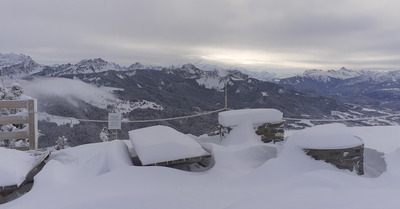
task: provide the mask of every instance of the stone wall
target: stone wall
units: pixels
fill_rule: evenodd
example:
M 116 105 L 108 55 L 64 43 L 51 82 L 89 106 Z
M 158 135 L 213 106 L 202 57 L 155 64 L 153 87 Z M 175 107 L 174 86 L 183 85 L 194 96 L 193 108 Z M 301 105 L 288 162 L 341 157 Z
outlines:
M 284 140 L 284 123 L 282 122 L 280 123 L 264 123 L 263 125 L 254 127 L 255 131 L 257 135 L 261 136 L 261 140 L 266 143 L 273 142 L 279 142 Z M 218 130 L 208 135 L 219 135 L 223 137 L 227 134 L 231 133 L 229 132 L 234 128 L 228 127 L 223 127 L 222 125 L 218 125 Z
M 328 163 L 335 165 L 338 169 L 346 169 L 351 171 L 355 171 L 359 175 L 363 175 L 364 173 L 363 162 L 364 164 L 364 145 L 355 147 L 343 149 L 304 149 L 306 154 L 317 160 L 323 160 Z
M 283 141 L 284 139 L 284 123 L 283 122 L 279 123 L 266 123 L 256 128 L 256 134 L 261 136 L 261 140 L 266 143 L 272 142 L 276 143 L 275 142 Z

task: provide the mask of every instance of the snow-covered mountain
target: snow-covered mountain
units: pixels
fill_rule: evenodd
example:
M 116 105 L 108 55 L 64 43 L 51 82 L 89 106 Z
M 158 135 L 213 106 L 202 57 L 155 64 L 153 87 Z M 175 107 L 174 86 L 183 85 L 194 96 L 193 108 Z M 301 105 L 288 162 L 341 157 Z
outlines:
M 306 70 L 301 77 L 307 77 L 324 82 L 328 82 L 331 78 L 342 79 L 342 80 L 356 77 L 364 74 L 366 72 L 364 71 L 356 71 L 347 69 L 343 67 L 339 70 L 330 70 L 326 71 L 313 69 L 314 70 Z
M 128 67 L 128 70 L 143 69 L 156 70 L 160 70 L 164 68 L 165 68 L 165 67 L 157 65 L 145 65 L 139 62 L 137 62 L 133 64 Z M 168 68 L 171 69 L 171 67 Z M 174 68 L 173 66 L 172 69 Z
M 34 75 L 43 76 L 60 76 L 64 75 L 85 74 L 96 73 L 103 72 L 111 70 L 122 71 L 122 70 L 126 70 L 127 68 L 119 66 L 120 65 L 110 62 L 108 62 L 100 58 L 95 58 L 97 59 L 86 59 L 79 62 L 75 64 L 69 64 L 71 63 L 54 66 L 46 66 L 43 70 L 43 71 L 37 73 Z
M 214 89 L 221 92 L 224 88 L 225 84 L 232 85 L 232 81 L 241 81 L 245 80 L 249 78 L 249 76 L 237 70 L 220 70 L 204 71 L 198 68 L 192 64 L 184 64 L 181 68 L 169 69 L 164 69 L 164 72 L 180 76 L 184 78 L 195 79 L 198 84 L 208 89 Z
M 39 72 L 33 73 L 25 79 L 34 81 L 36 87 L 44 86 L 46 79 L 34 79 L 38 77 L 72 79 L 82 81 L 91 86 L 82 85 L 75 82 L 61 82 L 57 80 L 51 81 L 58 88 L 50 87 L 45 91 L 35 91 L 40 95 L 31 95 L 38 99 L 40 112 L 72 118 L 83 118 L 101 120 L 107 120 L 107 112 L 116 111 L 124 113 L 124 118 L 130 120 L 140 120 L 172 117 L 195 114 L 224 108 L 224 85 L 227 84 L 228 93 L 228 108 L 236 109 L 251 108 L 275 108 L 283 112 L 285 117 L 306 118 L 332 118 L 365 116 L 365 113 L 361 112 L 353 106 L 346 105 L 329 98 L 308 95 L 286 88 L 274 83 L 256 79 L 238 70 L 218 70 L 204 71 L 191 64 L 186 64 L 180 67 L 162 68 L 149 68 L 137 62 L 127 68 L 98 58 L 94 59 L 83 60 L 75 64 L 66 64 L 55 66 L 46 66 Z M 57 139 L 60 133 L 70 138 L 76 138 L 95 139 L 92 137 L 83 137 L 96 135 L 103 125 L 91 123 L 74 125 L 73 136 L 70 128 L 51 125 L 53 120 L 51 119 L 39 122 L 46 123 L 42 131 L 47 140 Z M 217 124 L 216 117 L 208 115 L 198 119 L 190 119 L 183 121 L 165 121 L 162 125 L 167 125 L 185 133 L 202 134 L 213 130 Z M 128 124 L 124 129 L 133 129 L 150 125 L 148 124 Z M 47 145 L 52 145 L 52 141 L 40 140 Z M 99 87 L 101 91 L 83 91 Z M 54 92 L 62 92 L 67 88 L 68 94 Z M 33 89 L 32 85 L 28 85 L 28 89 Z M 75 143 L 87 143 L 91 141 L 84 142 L 79 141 Z
M 249 76 L 249 77 L 264 81 L 274 82 L 278 82 L 279 80 L 276 73 L 272 73 L 264 71 L 250 71 L 244 68 L 239 66 L 229 65 L 213 64 L 201 62 L 195 62 L 194 64 L 197 68 L 202 70 L 205 71 L 217 71 L 222 73 L 225 71 L 238 71 L 243 73 Z
M 314 70 L 306 70 L 303 74 L 287 78 L 281 80 L 280 84 L 291 85 L 296 85 L 307 79 L 311 79 L 322 83 L 326 83 L 333 82 L 336 80 L 344 80 L 350 82 L 350 84 L 365 82 L 367 81 L 372 83 L 395 82 L 400 81 L 400 71 L 391 71 L 387 72 L 385 71 L 355 70 L 346 69 L 344 67 L 339 70 L 330 70 L 326 71 L 313 69 Z
M 82 74 L 97 73 L 112 70 L 122 71 L 127 70 L 146 69 L 150 70 L 175 69 L 179 69 L 181 68 L 173 65 L 165 67 L 166 66 L 152 65 L 147 65 L 137 62 L 127 67 L 118 65 L 118 64 L 104 60 L 100 58 L 89 59 L 85 59 L 75 64 L 67 63 L 69 64 L 59 64 L 51 66 L 47 66 L 39 64 L 34 61 L 28 56 L 22 54 L 18 55 L 14 54 L 0 54 L 0 75 L 7 76 L 22 77 L 31 74 L 35 74 L 41 76 L 58 76 L 74 74 Z M 188 64 L 202 71 L 209 71 L 216 72 L 220 75 L 229 74 L 233 72 L 240 72 L 249 76 L 249 77 L 264 81 L 276 82 L 280 81 L 275 73 L 250 71 L 242 67 L 236 66 L 226 65 L 210 64 L 202 62 L 197 62 L 194 64 Z
M 40 71 L 43 70 L 44 66 L 37 63 L 28 56 L 20 54 L 20 55 L 9 53 L 11 54 L 1 54 L 0 52 L 0 76 L 7 76 L 20 77 L 25 76 L 29 74 L 35 73 Z
M 286 87 L 305 93 L 309 93 L 318 95 L 327 96 L 346 102 L 359 104 L 370 105 L 374 107 L 383 107 L 393 109 L 398 109 L 400 94 L 400 71 L 391 71 L 387 72 L 381 71 L 374 71 L 364 70 L 358 71 L 341 68 L 343 69 L 326 71 L 318 70 L 311 70 L 307 71 L 302 75 L 279 80 L 279 84 Z

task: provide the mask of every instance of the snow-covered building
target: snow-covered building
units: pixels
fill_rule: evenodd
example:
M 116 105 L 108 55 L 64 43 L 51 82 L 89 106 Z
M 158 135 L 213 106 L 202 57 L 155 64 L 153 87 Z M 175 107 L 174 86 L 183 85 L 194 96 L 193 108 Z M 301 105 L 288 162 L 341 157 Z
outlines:
M 284 124 L 283 117 L 283 113 L 276 109 L 250 109 L 232 110 L 219 113 L 218 120 L 221 127 L 220 129 L 220 133 L 222 136 L 228 133 L 233 129 L 244 123 L 249 123 L 253 125 L 256 134 L 260 136 L 262 141 L 267 142 L 272 142 L 283 141 L 284 137 L 284 130 L 283 128 Z
M 181 164 L 196 163 L 207 157 L 211 157 L 210 153 L 203 149 L 201 145 L 192 138 L 169 127 L 160 125 L 129 131 L 129 137 L 132 143 L 136 153 L 142 165 L 147 166 L 156 165 L 165 166 Z
M 345 125 L 341 124 L 330 124 L 326 125 L 321 125 L 305 130 L 298 131 L 288 138 L 288 143 L 293 143 L 303 149 L 306 154 L 317 160 L 322 160 L 335 166 L 340 169 L 346 169 L 351 171 L 355 171 L 360 175 L 364 175 L 364 170 L 363 166 L 364 160 L 364 143 L 362 139 L 350 133 Z

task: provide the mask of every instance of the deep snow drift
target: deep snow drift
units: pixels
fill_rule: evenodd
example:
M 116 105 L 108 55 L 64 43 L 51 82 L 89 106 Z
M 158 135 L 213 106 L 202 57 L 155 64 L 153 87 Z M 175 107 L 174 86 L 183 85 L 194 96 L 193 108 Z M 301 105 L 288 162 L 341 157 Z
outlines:
M 197 141 L 204 141 L 203 146 L 213 153 L 216 164 L 206 172 L 189 172 L 163 167 L 144 167 L 132 166 L 126 144 L 121 141 L 116 141 L 79 146 L 54 153 L 46 166 L 36 177 L 33 189 L 28 193 L 12 202 L 0 205 L 0 208 L 62 208 L 94 208 L 98 209 L 119 208 L 202 208 L 279 208 L 304 208 L 327 209 L 347 208 L 396 209 L 400 207 L 400 200 L 398 196 L 400 188 L 400 141 L 400 127 L 367 127 L 343 128 L 364 140 L 365 147 L 384 152 L 388 171 L 375 178 L 369 178 L 365 176 L 359 176 L 346 170 L 339 170 L 333 166 L 321 161 L 316 161 L 304 154 L 300 148 L 287 144 L 272 145 L 252 142 L 239 144 L 221 143 L 218 138 L 199 137 Z M 297 131 L 289 131 L 288 136 Z
M 34 157 L 25 152 L 0 147 L 0 186 L 20 185 L 25 179 L 25 177 L 32 167 L 33 162 L 36 161 Z

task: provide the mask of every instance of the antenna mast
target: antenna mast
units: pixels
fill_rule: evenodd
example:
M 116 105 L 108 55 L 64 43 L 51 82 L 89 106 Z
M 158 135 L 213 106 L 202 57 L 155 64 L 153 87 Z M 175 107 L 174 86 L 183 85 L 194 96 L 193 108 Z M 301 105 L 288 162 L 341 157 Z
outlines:
M 227 84 L 226 82 L 224 87 L 225 95 L 225 111 L 227 111 Z

